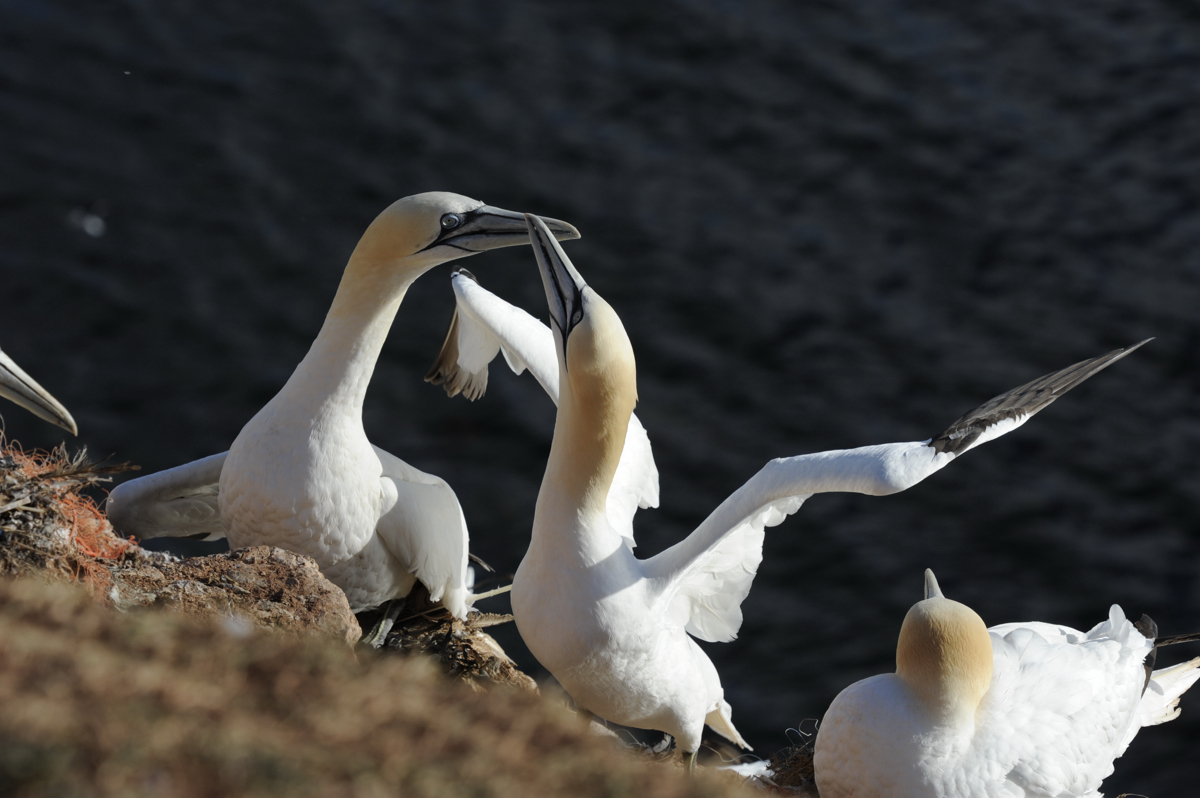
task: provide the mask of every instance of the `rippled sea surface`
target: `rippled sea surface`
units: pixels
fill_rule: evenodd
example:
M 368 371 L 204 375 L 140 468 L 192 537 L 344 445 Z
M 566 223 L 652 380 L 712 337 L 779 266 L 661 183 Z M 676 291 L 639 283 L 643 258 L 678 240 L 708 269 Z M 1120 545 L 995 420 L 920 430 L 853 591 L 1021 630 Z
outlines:
M 707 647 L 721 672 L 736 724 L 761 753 L 786 745 L 785 730 L 817 717 L 848 682 L 891 668 L 897 629 L 932 566 L 948 595 L 974 606 L 988 623 L 1038 619 L 1091 628 L 1114 602 L 1154 617 L 1164 634 L 1200 631 L 1200 9 L 1184 2 L 784 2 L 294 2 L 273 10 L 229 0 L 93 3 L 0 0 L 0 345 L 72 410 L 88 448 L 156 470 L 226 449 L 243 423 L 281 387 L 318 330 L 348 254 L 372 217 L 397 197 L 435 188 L 573 221 L 585 235 L 568 250 L 590 284 L 620 312 L 638 354 L 640 408 L 662 475 L 662 508 L 638 514 L 639 553 L 652 554 L 683 536 L 770 457 L 931 436 L 981 401 L 1045 372 L 1151 336 L 1157 340 L 1064 398 L 1018 431 L 976 451 L 911 491 L 891 498 L 821 495 L 770 534 L 738 642 Z M 483 401 L 450 400 L 421 379 L 439 346 L 453 305 L 446 267 L 421 279 L 402 308 L 372 382 L 364 422 L 374 442 L 453 484 L 463 504 L 477 554 L 510 573 L 523 555 L 552 429 L 553 407 L 533 381 L 496 368 Z M 1142 732 L 1104 790 L 1166 797 L 1195 792 L 1200 694 L 1188 695 L 1180 720 Z M 493 292 L 544 316 L 542 292 L 529 251 L 506 250 L 471 259 L 470 268 Z M 7 431 L 29 446 L 57 443 L 55 430 L 6 405 Z M 514 632 L 502 642 L 532 668 Z

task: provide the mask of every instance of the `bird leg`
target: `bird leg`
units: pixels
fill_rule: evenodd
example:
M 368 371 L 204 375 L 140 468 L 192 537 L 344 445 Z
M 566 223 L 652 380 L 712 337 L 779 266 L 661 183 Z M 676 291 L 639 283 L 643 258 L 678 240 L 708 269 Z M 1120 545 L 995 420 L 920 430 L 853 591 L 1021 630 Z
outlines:
M 373 627 L 370 632 L 361 639 L 361 644 L 374 649 L 382 647 L 388 635 L 406 604 L 406 598 L 400 598 L 391 600 L 385 604 L 383 614 Z
M 698 755 L 698 748 L 689 753 L 684 754 L 688 775 L 694 775 L 695 771 L 697 755 Z

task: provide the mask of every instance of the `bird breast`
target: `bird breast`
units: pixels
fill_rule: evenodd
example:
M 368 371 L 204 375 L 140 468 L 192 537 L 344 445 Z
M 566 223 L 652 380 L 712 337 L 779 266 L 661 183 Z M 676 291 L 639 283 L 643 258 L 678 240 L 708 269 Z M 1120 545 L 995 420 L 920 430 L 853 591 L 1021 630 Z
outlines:
M 359 553 L 375 535 L 375 528 L 387 501 L 381 478 L 382 466 L 359 425 L 357 430 L 303 428 L 312 434 L 297 436 L 295 427 L 256 417 L 234 441 L 221 475 L 220 510 L 231 546 L 274 545 L 314 557 L 324 572 Z

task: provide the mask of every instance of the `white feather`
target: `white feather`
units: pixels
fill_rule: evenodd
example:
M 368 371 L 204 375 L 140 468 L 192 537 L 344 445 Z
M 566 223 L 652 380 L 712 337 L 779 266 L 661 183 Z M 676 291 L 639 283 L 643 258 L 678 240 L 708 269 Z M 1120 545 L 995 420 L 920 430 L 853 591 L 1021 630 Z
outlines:
M 451 279 L 456 298 L 459 317 L 458 364 L 474 373 L 480 372 L 501 351 L 513 372 L 519 375 L 527 368 L 557 406 L 559 395 L 559 368 L 552 330 L 525 311 L 508 303 L 482 287 L 474 279 L 462 274 L 454 274 Z M 609 522 L 632 550 L 636 545 L 633 532 L 633 518 L 639 508 L 655 508 L 659 502 L 659 481 L 650 441 L 640 421 L 633 415 L 630 420 L 624 448 L 606 503 Z
M 1176 717 L 1178 697 L 1200 677 L 1200 659 L 1154 672 L 1146 693 L 1143 661 L 1153 646 L 1114 604 L 1107 619 L 1088 632 L 1040 622 L 1006 624 L 990 628 L 994 668 L 991 685 L 966 729 L 933 723 L 895 673 L 872 677 L 845 688 L 826 712 L 817 741 L 817 783 L 824 798 L 956 798 L 1098 796 L 1099 786 L 1140 728 Z

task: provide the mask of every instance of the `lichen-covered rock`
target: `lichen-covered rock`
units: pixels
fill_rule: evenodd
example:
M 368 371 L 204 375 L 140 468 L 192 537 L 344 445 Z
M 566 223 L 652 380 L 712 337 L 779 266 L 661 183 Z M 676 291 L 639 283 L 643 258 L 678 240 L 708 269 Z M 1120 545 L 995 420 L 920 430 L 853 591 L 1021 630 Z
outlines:
M 193 615 L 229 615 L 245 618 L 263 626 L 291 633 L 318 632 L 353 644 L 360 637 L 361 631 L 344 593 L 326 579 L 311 558 L 282 549 L 260 546 L 219 554 L 178 560 L 160 555 L 152 559 L 129 558 L 111 570 L 113 582 L 108 596 L 119 609 L 154 605 L 165 606 Z

